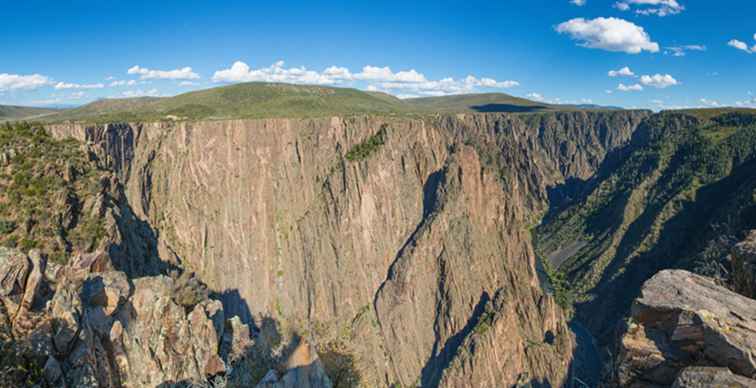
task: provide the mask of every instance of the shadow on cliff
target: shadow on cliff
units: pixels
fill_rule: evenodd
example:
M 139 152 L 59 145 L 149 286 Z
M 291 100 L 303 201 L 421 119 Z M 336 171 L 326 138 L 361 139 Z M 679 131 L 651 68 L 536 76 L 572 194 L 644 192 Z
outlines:
M 576 204 L 583 200 L 603 181 L 610 176 L 633 151 L 642 144 L 646 135 L 640 131 L 641 126 L 639 126 L 628 143 L 609 151 L 599 165 L 595 173 L 590 179 L 582 179 L 575 177 L 569 177 L 562 184 L 547 187 L 547 195 L 549 207 L 541 222 L 545 224 L 552 220 L 564 210 L 571 206 Z
M 361 380 L 360 375 L 356 370 L 354 357 L 343 349 L 331 343 L 321 344 L 314 347 L 317 354 L 317 359 L 309 352 L 309 348 L 302 350 L 308 343 L 299 333 L 286 331 L 276 318 L 269 316 L 265 316 L 258 320 L 258 325 L 251 327 L 254 333 L 251 344 L 243 350 L 243 354 L 230 362 L 230 374 L 223 377 L 227 387 L 253 387 L 260 383 L 270 371 L 274 371 L 280 379 L 286 374 L 292 374 L 297 377 L 293 380 L 324 373 L 328 376 L 332 383 L 334 388 L 349 388 L 359 386 Z
M 576 319 L 572 319 L 569 323 L 569 327 L 574 334 L 576 345 L 572 355 L 572 359 L 569 366 L 567 380 L 564 385 L 565 388 L 591 388 L 599 386 L 603 365 L 597 345 L 594 338 L 588 330 Z
M 432 357 L 427 361 L 421 372 L 421 387 L 438 387 L 444 370 L 448 368 L 451 362 L 457 354 L 458 349 L 462 345 L 464 341 L 473 331 L 478 324 L 485 310 L 486 306 L 491 299 L 487 292 L 483 292 L 470 317 L 463 328 L 447 339 L 443 345 L 439 350 L 440 342 L 439 333 L 436 333 L 436 339 L 431 353 Z
M 116 226 L 121 237 L 120 241 L 113 241 L 108 248 L 108 252 L 116 269 L 127 274 L 129 279 L 148 276 L 167 275 L 170 271 L 181 270 L 179 266 L 175 263 L 163 260 L 160 256 L 158 248 L 158 234 L 149 222 L 140 219 L 135 213 L 123 191 L 123 187 L 119 184 L 115 189 L 116 191 L 113 205 L 119 210 L 114 212 Z
M 247 301 L 241 296 L 238 289 L 228 289 L 221 292 L 211 291 L 210 297 L 221 301 L 224 309 L 224 313 L 228 316 L 238 316 L 244 324 L 250 325 L 250 327 L 254 327 L 254 322 L 252 314 Z
M 518 113 L 537 112 L 546 110 L 548 108 L 545 106 L 524 106 L 509 104 L 486 104 L 482 105 L 476 105 L 469 107 L 474 111 L 482 113 Z

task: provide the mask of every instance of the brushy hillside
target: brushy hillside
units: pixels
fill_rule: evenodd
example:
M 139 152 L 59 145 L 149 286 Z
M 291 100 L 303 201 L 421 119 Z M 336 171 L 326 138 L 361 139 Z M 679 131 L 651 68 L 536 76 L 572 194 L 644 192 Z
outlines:
M 485 94 L 469 94 L 435 97 L 411 98 L 403 101 L 417 110 L 436 112 L 461 113 L 464 112 L 532 112 L 549 110 L 553 110 L 559 107 L 543 103 L 537 102 L 500 93 L 489 93 Z
M 756 228 L 756 111 L 737 110 L 665 112 L 651 117 L 637 130 L 631 144 L 608 158 L 598 176 L 591 182 L 574 183 L 571 191 L 581 193 L 575 202 L 553 210 L 535 232 L 538 254 L 559 271 L 557 278 L 564 279 L 565 292 L 576 298 L 580 318 L 599 333 L 608 336 L 611 322 L 626 313 L 642 282 L 661 269 L 683 268 L 714 277 L 726 285 L 730 278 L 728 255 L 733 244 L 742 238 L 747 230 Z
M 267 83 L 246 83 L 191 92 L 168 98 L 110 99 L 99 101 L 49 117 L 46 121 L 62 121 L 66 120 L 100 122 L 178 120 L 258 118 L 273 118 L 277 117 L 298 118 L 372 113 L 389 114 L 406 112 L 406 108 L 400 100 L 387 95 L 365 92 L 354 89 Z
M 103 123 L 108 122 L 173 120 L 201 120 L 257 118 L 301 118 L 364 114 L 399 115 L 431 114 L 440 112 L 449 113 L 480 112 L 530 112 L 546 110 L 568 110 L 581 109 L 576 107 L 550 105 L 497 93 L 410 99 L 403 100 L 385 93 L 360 91 L 356 89 L 269 83 L 245 83 L 191 92 L 172 97 L 157 98 L 151 97 L 124 99 L 103 99 L 78 108 L 65 111 L 45 118 L 47 122 L 78 121 Z
M 68 253 L 79 250 L 88 251 L 95 248 L 104 233 L 102 222 L 96 204 L 96 197 L 102 191 L 101 186 L 107 183 L 107 173 L 97 168 L 95 164 L 87 159 L 78 142 L 74 140 L 59 141 L 54 139 L 43 130 L 24 123 L 15 125 L 5 124 L 0 127 L 0 246 L 17 247 L 25 252 L 33 248 L 39 248 L 54 261 L 63 262 Z
M 596 105 L 557 105 L 534 101 L 501 93 L 486 93 L 482 94 L 466 94 L 435 97 L 411 98 L 403 101 L 415 110 L 422 111 L 452 113 L 481 112 L 506 112 L 513 113 L 530 112 L 553 111 L 598 110 L 621 110 L 621 108 L 613 107 L 604 107 Z
M 36 118 L 58 112 L 56 109 L 40 108 L 30 107 L 14 106 L 0 105 L 0 121 L 7 121 L 29 119 Z

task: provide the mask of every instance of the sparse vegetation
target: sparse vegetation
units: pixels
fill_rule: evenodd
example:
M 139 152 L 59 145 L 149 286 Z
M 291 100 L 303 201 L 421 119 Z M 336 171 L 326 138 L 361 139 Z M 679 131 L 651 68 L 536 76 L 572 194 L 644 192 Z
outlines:
M 352 147 L 346 155 L 346 159 L 353 162 L 367 159 L 372 154 L 385 144 L 386 138 L 386 133 L 388 128 L 387 124 L 383 124 L 377 133 L 371 136 L 362 142 Z
M 372 114 L 393 114 L 406 113 L 413 110 L 398 99 L 378 93 L 368 93 L 354 89 L 269 83 L 245 83 L 185 93 L 174 97 L 163 98 L 147 97 L 135 99 L 109 99 L 97 101 L 91 104 L 47 117 L 46 120 L 56 122 L 70 120 L 100 123 L 117 122 L 175 120 L 204 120 L 250 118 L 298 118 L 325 117 L 337 115 Z
M 105 197 L 98 197 L 101 185 L 100 180 L 106 173 L 99 170 L 94 163 L 85 158 L 75 140 L 55 140 L 42 128 L 26 123 L 12 125 L 7 123 L 0 128 L 0 245 L 19 248 L 25 251 L 38 247 L 54 261 L 62 262 L 74 250 L 88 251 L 95 248 L 105 235 L 105 229 L 100 215 L 90 209 L 101 205 L 96 201 L 108 201 Z
M 554 252 L 564 251 L 567 256 L 558 269 L 546 269 L 558 302 L 563 305 L 590 300 L 587 292 L 600 282 L 608 287 L 616 279 L 637 277 L 642 280 L 638 273 L 654 273 L 664 267 L 684 268 L 722 279 L 727 279 L 726 252 L 742 231 L 756 227 L 752 217 L 756 212 L 752 195 L 756 184 L 752 175 L 756 164 L 756 120 L 753 112 L 705 110 L 685 113 L 669 112 L 653 116 L 638 129 L 631 145 L 625 151 L 626 155 L 618 167 L 602 172 L 586 195 L 553 216 L 536 229 L 534 241 L 540 257 L 545 257 Z M 622 286 L 614 286 L 613 292 L 623 294 Z M 627 290 L 628 297 L 635 291 Z

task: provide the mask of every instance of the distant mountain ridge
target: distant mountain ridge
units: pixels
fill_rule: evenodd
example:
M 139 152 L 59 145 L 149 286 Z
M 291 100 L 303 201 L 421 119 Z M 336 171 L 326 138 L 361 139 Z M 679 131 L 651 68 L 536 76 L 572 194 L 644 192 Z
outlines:
M 29 107 L 5 105 L 0 105 L 0 121 L 15 120 L 20 120 L 30 118 L 34 118 L 54 113 L 58 111 L 58 109 Z
M 78 121 L 103 123 L 110 122 L 176 120 L 207 120 L 261 118 L 304 118 L 353 115 L 358 114 L 409 115 L 436 113 L 501 112 L 515 113 L 548 111 L 599 110 L 608 109 L 597 106 L 555 105 L 530 100 L 501 93 L 467 94 L 436 97 L 401 99 L 387 93 L 366 91 L 349 88 L 252 82 L 218 87 L 186 93 L 171 97 L 147 97 L 116 99 L 102 99 L 80 107 L 63 111 L 44 119 L 49 122 Z

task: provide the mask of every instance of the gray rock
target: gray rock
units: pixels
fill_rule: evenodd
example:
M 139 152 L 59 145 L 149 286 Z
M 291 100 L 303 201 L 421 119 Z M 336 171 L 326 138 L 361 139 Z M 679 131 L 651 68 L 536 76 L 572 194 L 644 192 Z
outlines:
M 63 374 L 60 364 L 54 357 L 50 356 L 47 360 L 44 366 L 43 371 L 46 380 L 49 384 L 53 385 L 60 380 Z
M 709 388 L 713 387 L 732 388 L 751 388 L 756 387 L 756 380 L 733 374 L 729 369 L 720 367 L 687 367 L 679 375 L 672 386 L 672 388 Z
M 633 305 L 631 318 L 621 339 L 618 358 L 619 384 L 627 387 L 639 381 L 663 385 L 672 384 L 680 370 L 688 366 L 725 366 L 737 374 L 750 377 L 756 373 L 756 301 L 735 293 L 715 284 L 712 280 L 681 270 L 666 270 L 658 273 L 644 284 L 640 296 Z
M 31 265 L 26 256 L 22 252 L 4 247 L 0 247 L 0 296 L 3 297 L 22 294 L 25 287 L 26 281 Z

